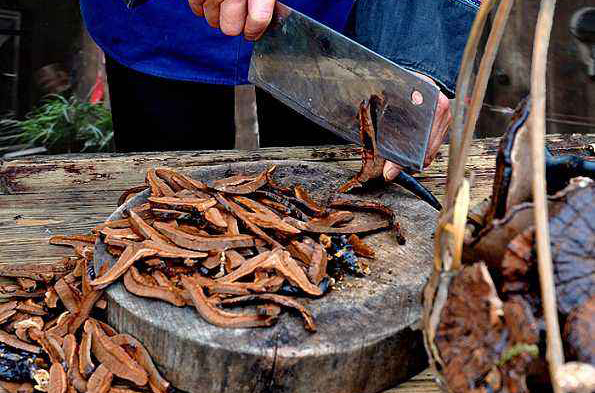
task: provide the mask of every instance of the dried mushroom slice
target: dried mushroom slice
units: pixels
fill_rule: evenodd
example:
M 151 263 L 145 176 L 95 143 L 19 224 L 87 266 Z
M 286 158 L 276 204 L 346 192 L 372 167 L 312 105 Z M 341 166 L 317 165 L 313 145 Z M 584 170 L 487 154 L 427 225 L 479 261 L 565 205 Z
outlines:
M 95 322 L 88 320 L 85 324 L 85 331 L 92 334 L 92 351 L 96 358 L 111 372 L 116 376 L 130 381 L 139 386 L 143 386 L 147 384 L 148 380 L 147 374 L 141 366 L 127 354 L 125 350 L 111 341 L 111 340 Z
M 192 277 L 181 276 L 181 280 L 185 288 L 189 293 L 197 311 L 205 320 L 214 325 L 222 327 L 235 328 L 260 327 L 270 326 L 275 322 L 275 318 L 266 317 L 256 314 L 237 314 L 224 311 L 211 304 L 206 297 L 202 288 Z
M 33 353 L 37 354 L 41 353 L 41 348 L 39 347 L 22 341 L 15 336 L 0 330 L 0 342 L 14 348 Z
M 67 377 L 70 384 L 80 393 L 85 393 L 87 390 L 87 383 L 80 372 L 79 366 L 78 347 L 75 336 L 71 334 L 69 334 L 64 337 L 63 343 L 63 347 L 67 369 Z
M 66 393 L 68 385 L 67 382 L 67 377 L 64 369 L 61 364 L 57 363 L 53 363 L 50 369 L 48 393 Z
M 257 295 L 250 295 L 237 297 L 223 300 L 220 304 L 229 306 L 239 304 L 246 302 L 272 302 L 297 311 L 303 316 L 305 328 L 310 332 L 316 332 L 316 327 L 314 319 L 310 311 L 298 301 L 286 296 L 271 294 L 259 294 Z
M 182 307 L 186 305 L 185 300 L 177 293 L 170 289 L 154 285 L 148 285 L 139 280 L 138 277 L 140 274 L 134 266 L 131 266 L 124 276 L 124 286 L 129 292 L 138 296 L 162 300 L 178 307 Z
M 111 385 L 113 378 L 113 374 L 105 365 L 101 364 L 99 366 L 91 376 L 87 384 L 87 393 L 107 393 L 110 391 Z
M 199 251 L 223 250 L 235 248 L 251 247 L 255 245 L 253 236 L 247 235 L 228 236 L 224 235 L 203 236 L 190 234 L 173 226 L 173 225 L 157 221 L 154 225 L 156 229 L 169 238 L 177 246 L 192 250 Z
M 385 103 L 383 99 L 378 96 L 373 95 L 370 99 L 362 102 L 359 109 L 358 115 L 361 144 L 362 146 L 362 166 L 359 173 L 348 182 L 339 188 L 339 193 L 347 193 L 354 189 L 363 187 L 369 182 L 383 179 L 383 171 L 385 160 L 378 155 L 376 129 L 377 131 L 377 121 L 384 109 Z
M 239 179 L 230 182 L 224 179 L 213 183 L 213 188 L 219 191 L 231 194 L 236 194 L 243 195 L 252 193 L 267 184 L 268 179 L 277 167 L 273 166 L 271 168 L 267 168 L 255 177 L 237 178 Z M 239 184 L 233 184 L 239 182 Z
M 151 389 L 156 393 L 166 393 L 170 391 L 171 387 L 170 383 L 162 377 L 153 362 L 149 354 L 140 342 L 133 337 L 127 334 L 119 334 L 111 338 L 113 342 L 117 345 L 124 347 L 127 351 L 144 369 L 147 372 Z
M 477 263 L 471 266 L 464 267 L 459 274 L 453 277 L 449 285 L 440 287 L 447 290 L 446 297 L 441 296 L 442 301 L 435 302 L 430 318 L 426 318 L 426 344 L 433 348 L 431 352 L 438 356 L 436 360 L 440 366 L 440 377 L 443 384 L 448 387 L 449 391 L 458 393 L 490 391 L 497 392 L 528 392 L 525 380 L 526 372 L 536 353 L 539 336 L 537 328 L 529 307 L 520 298 L 504 303 L 500 299 L 488 270 L 483 263 Z

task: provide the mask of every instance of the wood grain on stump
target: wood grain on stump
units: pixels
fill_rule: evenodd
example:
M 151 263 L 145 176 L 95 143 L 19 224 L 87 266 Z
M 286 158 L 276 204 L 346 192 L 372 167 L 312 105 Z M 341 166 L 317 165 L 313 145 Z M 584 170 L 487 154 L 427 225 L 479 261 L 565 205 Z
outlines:
M 421 314 L 421 290 L 431 270 L 433 232 L 438 213 L 415 197 L 395 186 L 389 187 L 357 196 L 380 200 L 394 209 L 407 238 L 406 246 L 398 246 L 392 233 L 382 232 L 364 238 L 376 250 L 377 258 L 370 262 L 371 274 L 362 278 L 348 277 L 322 299 L 304 300 L 315 316 L 319 332 L 313 334 L 306 332 L 298 315 L 285 312 L 274 327 L 261 329 L 226 329 L 207 324 L 192 307 L 178 308 L 163 302 L 137 297 L 125 291 L 121 282 L 108 289 L 108 321 L 118 331 L 132 334 L 144 344 L 163 373 L 179 389 L 190 392 L 291 392 L 360 393 L 381 391 L 422 370 L 425 364 L 425 354 L 418 325 Z M 339 185 L 348 180 L 353 173 L 330 164 L 283 161 L 279 165 L 274 177 L 279 183 L 287 185 L 300 183 L 322 202 L 334 194 Z M 206 167 L 187 173 L 197 179 L 211 180 L 239 173 L 255 173 L 276 162 L 261 162 Z M 102 264 L 115 262 L 98 243 L 95 263 L 97 268 Z M 130 200 L 129 204 L 135 205 L 146 201 L 146 193 Z M 122 207 L 109 218 L 116 219 L 121 215 Z

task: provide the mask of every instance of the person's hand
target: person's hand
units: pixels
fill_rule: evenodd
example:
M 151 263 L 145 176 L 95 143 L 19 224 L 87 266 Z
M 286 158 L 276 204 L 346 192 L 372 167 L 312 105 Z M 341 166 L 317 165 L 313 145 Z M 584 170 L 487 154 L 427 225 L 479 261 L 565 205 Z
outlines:
M 206 18 L 207 22 L 211 27 L 218 28 L 225 34 L 231 36 L 237 36 L 243 33 L 246 40 L 256 40 L 260 38 L 272 20 L 273 11 L 276 0 L 189 0 L 190 7 L 196 15 Z
M 424 167 L 429 166 L 436 156 L 452 122 L 452 119 L 449 100 L 443 93 L 440 93 L 438 104 L 431 133 L 424 163 Z M 388 161 L 385 164 L 383 173 L 386 181 L 392 181 L 398 176 L 402 169 L 400 166 Z M 427 80 L 432 83 L 436 84 L 432 79 L 422 74 L 417 74 L 422 78 Z

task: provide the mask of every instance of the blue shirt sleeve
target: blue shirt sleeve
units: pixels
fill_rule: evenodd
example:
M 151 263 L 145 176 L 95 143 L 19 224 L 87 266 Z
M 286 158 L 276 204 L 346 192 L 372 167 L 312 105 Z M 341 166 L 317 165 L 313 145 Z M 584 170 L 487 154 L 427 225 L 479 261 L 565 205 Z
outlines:
M 425 74 L 435 80 L 449 96 L 453 96 L 456 88 L 456 80 L 459 72 L 462 56 L 471 27 L 481 0 L 357 0 L 349 33 L 356 41 L 406 68 Z
M 248 68 L 253 45 L 242 37 L 229 37 L 210 27 L 203 18 L 198 17 L 193 14 L 186 0 L 143 0 L 141 5 L 130 9 L 123 0 L 80 0 L 82 14 L 88 31 L 100 47 L 111 57 L 120 63 L 135 70 L 152 75 L 172 79 L 217 84 L 234 85 L 247 83 Z M 295 8 L 337 30 L 342 30 L 353 4 L 353 0 L 285 0 L 286 4 Z

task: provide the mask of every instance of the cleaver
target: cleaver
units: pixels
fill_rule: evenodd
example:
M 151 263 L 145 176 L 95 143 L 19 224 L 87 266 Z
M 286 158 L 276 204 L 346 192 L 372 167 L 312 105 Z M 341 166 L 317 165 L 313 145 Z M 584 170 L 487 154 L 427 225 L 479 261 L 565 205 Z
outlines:
M 255 44 L 249 71 L 249 81 L 270 93 L 277 99 L 309 119 L 349 141 L 360 145 L 359 123 L 356 116 L 360 103 L 374 95 L 382 96 L 387 104 L 384 113 L 378 121 L 377 144 L 381 156 L 411 171 L 422 171 L 423 165 L 440 91 L 438 87 L 322 24 L 277 1 L 271 24 L 263 36 Z

